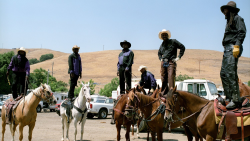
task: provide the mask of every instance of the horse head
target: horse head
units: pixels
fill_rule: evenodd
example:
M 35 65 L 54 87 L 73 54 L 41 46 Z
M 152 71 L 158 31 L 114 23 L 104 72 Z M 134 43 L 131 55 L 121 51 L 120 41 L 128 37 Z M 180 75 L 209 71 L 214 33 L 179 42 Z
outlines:
M 136 94 L 136 88 L 131 89 L 128 93 L 128 98 L 126 106 L 124 115 L 128 118 L 132 118 L 137 110 L 138 109 L 139 101 L 139 100 Z
M 178 112 L 180 110 L 176 108 L 180 107 L 178 106 L 179 107 L 176 106 L 178 94 L 176 91 L 177 87 L 176 85 L 173 89 L 172 86 L 166 96 L 166 117 L 168 121 L 172 121 L 173 120 L 172 115 L 173 117 L 174 112 Z
M 45 83 L 46 84 L 42 84 L 42 82 L 40 88 L 39 86 L 40 90 L 40 92 L 41 96 L 40 94 L 41 99 L 45 101 L 49 104 L 51 105 L 55 105 L 57 102 L 57 101 L 54 95 L 53 96 L 53 92 L 51 90 L 50 86 Z
M 90 91 L 89 81 L 87 84 L 83 84 L 83 81 L 82 83 L 82 87 L 78 96 L 82 98 L 84 98 L 82 99 L 86 102 L 91 100 Z

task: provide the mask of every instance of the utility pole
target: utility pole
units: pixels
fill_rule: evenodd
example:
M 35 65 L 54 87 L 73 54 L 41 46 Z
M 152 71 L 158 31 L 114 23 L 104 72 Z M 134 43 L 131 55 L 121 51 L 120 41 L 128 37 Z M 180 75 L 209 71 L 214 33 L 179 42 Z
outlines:
M 53 69 L 54 61 L 52 64 L 52 78 L 53 76 Z
M 49 72 L 50 72 L 48 68 L 48 70 L 47 80 L 47 84 L 48 86 L 49 76 Z

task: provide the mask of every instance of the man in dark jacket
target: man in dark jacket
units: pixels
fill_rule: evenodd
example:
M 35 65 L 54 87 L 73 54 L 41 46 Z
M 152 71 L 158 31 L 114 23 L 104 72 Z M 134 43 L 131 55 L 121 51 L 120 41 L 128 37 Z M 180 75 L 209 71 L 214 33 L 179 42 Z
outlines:
M 75 87 L 77 84 L 77 83 L 79 76 L 81 80 L 82 76 L 82 67 L 81 58 L 79 54 L 78 54 L 80 47 L 79 48 L 76 44 L 72 49 L 73 53 L 69 56 L 68 61 L 68 63 L 69 67 L 68 72 L 70 75 L 70 88 L 68 94 L 68 99 L 72 102 L 73 100 Z
M 12 80 L 13 78 L 12 87 L 12 93 L 13 99 L 16 99 L 18 97 L 18 93 L 22 95 L 27 91 L 27 90 L 28 85 L 25 90 L 25 81 L 27 85 L 27 82 L 24 80 L 28 80 L 28 78 L 30 74 L 30 65 L 28 59 L 26 58 L 26 54 L 27 52 L 24 47 L 22 47 L 16 52 L 18 52 L 17 55 L 13 56 L 9 65 L 7 69 L 7 73 L 6 74 L 8 78 L 9 72 L 11 69 L 12 71 Z M 17 93 L 17 86 L 18 84 L 20 85 L 20 89 L 19 89 Z
M 121 53 L 120 53 L 118 57 L 117 72 L 117 76 L 119 76 L 120 82 L 120 92 L 121 94 L 125 94 L 125 80 L 126 82 L 126 88 L 127 90 L 131 89 L 131 77 L 132 67 L 134 56 L 134 52 L 129 49 L 131 46 L 130 42 L 127 42 L 125 39 L 124 42 L 120 42 L 120 44 L 123 49 Z
M 148 95 L 149 93 L 149 95 L 153 94 L 153 93 L 156 88 L 156 79 L 155 79 L 153 74 L 151 72 L 147 71 L 147 67 L 142 65 L 141 65 L 138 70 L 139 71 L 141 72 L 141 79 L 139 83 L 140 86 L 143 86 L 143 88 L 149 89 Z
M 225 19 L 227 20 L 224 36 L 222 43 L 224 47 L 224 53 L 223 58 L 220 75 L 221 77 L 222 83 L 226 97 L 226 99 L 230 100 L 231 102 L 225 107 L 228 109 L 232 109 L 237 107 L 241 107 L 242 100 L 240 98 L 239 88 L 238 81 L 237 68 L 238 60 L 241 55 L 243 50 L 243 46 L 242 46 L 244 39 L 246 35 L 246 27 L 244 21 L 244 19 L 237 14 L 240 10 L 240 9 L 236 7 L 236 3 L 232 1 L 231 1 L 226 5 L 221 6 L 221 12 L 225 15 Z
M 170 31 L 166 31 L 164 28 L 160 33 L 159 31 L 159 38 L 163 41 L 158 51 L 158 55 L 159 59 L 161 62 L 161 73 L 162 87 L 162 91 L 164 91 L 165 90 L 165 94 L 169 91 L 169 87 L 172 88 L 175 86 L 176 66 L 177 66 L 176 62 L 181 59 L 185 51 L 185 46 L 175 39 L 170 39 L 171 35 Z M 180 49 L 180 52 L 177 58 L 177 49 Z M 168 84 L 169 82 L 169 86 Z M 166 90 L 164 89 L 166 88 Z

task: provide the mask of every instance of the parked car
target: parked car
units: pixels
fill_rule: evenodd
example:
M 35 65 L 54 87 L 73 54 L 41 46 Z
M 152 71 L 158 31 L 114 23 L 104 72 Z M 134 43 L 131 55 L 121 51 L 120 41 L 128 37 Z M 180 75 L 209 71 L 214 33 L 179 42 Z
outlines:
M 3 103 L 4 102 L 0 101 L 0 116 L 1 118 L 1 114 Z
M 90 118 L 94 118 L 92 117 L 97 116 L 98 118 L 105 119 L 107 116 L 112 114 L 113 110 L 113 100 L 112 98 L 108 98 L 103 96 L 95 95 L 91 95 L 91 102 L 87 102 L 86 105 L 88 109 L 88 113 L 87 117 Z

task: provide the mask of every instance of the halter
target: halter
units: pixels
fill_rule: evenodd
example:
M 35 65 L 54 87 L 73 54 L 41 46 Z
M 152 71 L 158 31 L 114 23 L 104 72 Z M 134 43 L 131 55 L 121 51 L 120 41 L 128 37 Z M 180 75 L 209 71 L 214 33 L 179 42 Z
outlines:
M 50 103 L 50 101 L 53 95 L 53 93 L 49 94 L 51 95 L 45 93 L 47 92 L 46 89 L 42 89 L 45 90 L 42 92 L 44 93 L 39 95 L 33 92 L 35 91 L 32 91 L 33 94 L 40 99 L 46 101 L 46 102 Z M 42 98 L 42 95 L 45 96 L 45 99 Z
M 170 117 L 169 115 L 170 118 L 167 119 L 167 123 L 165 124 L 169 125 L 168 129 L 170 132 L 171 127 L 171 123 L 173 123 L 181 121 L 182 123 L 186 123 L 182 120 L 188 119 L 198 113 L 205 107 L 207 106 L 210 101 L 209 101 L 201 108 L 197 111 L 190 115 L 186 117 L 181 119 L 176 113 L 175 110 L 175 106 L 178 99 L 178 95 L 176 94 L 174 94 L 174 104 L 172 109 L 170 109 L 166 108 L 166 111 L 167 109 L 170 113 Z M 177 118 L 179 120 L 173 120 L 173 113 Z

